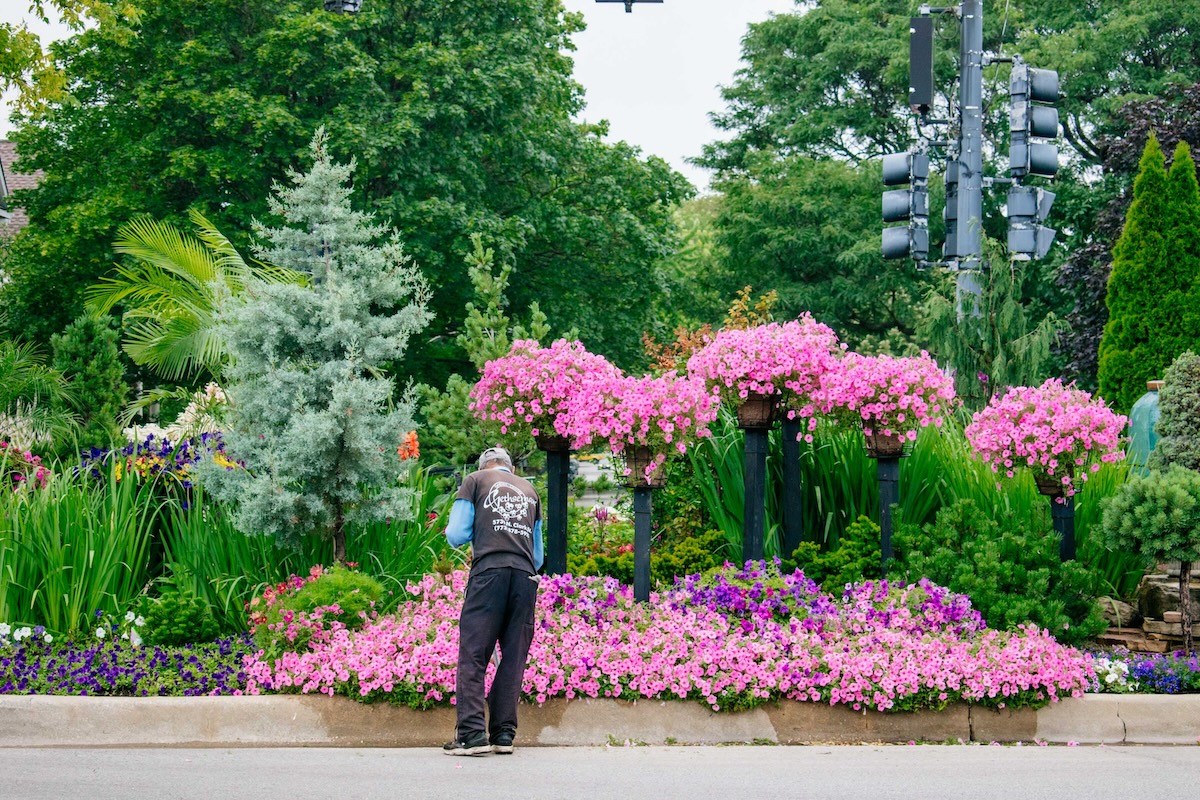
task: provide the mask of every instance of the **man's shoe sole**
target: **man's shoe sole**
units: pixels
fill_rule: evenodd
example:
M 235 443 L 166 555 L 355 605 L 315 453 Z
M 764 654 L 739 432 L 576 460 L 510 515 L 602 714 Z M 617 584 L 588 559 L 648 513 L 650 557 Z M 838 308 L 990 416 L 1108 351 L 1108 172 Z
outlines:
M 479 745 L 471 747 L 461 747 L 451 750 L 443 750 L 444 754 L 458 756 L 478 756 L 490 754 L 493 749 L 490 745 Z
M 512 754 L 514 750 L 513 745 L 502 745 L 496 744 L 491 746 L 492 752 L 498 754 Z

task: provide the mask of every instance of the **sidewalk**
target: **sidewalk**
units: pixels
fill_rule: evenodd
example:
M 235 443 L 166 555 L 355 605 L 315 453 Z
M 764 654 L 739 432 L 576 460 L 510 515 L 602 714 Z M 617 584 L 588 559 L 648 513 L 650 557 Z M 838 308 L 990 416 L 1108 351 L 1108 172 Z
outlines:
M 543 706 L 522 707 L 520 739 L 524 745 L 591 746 L 610 744 L 697 744 L 750 743 L 771 744 L 911 742 L 1033 742 L 1096 744 L 1200 744 L 1200 695 L 1086 695 L 1034 710 L 1001 711 L 959 704 L 941 712 L 894 713 L 856 712 L 846 707 L 787 702 L 734 713 L 715 713 L 698 703 L 681 701 L 552 700 Z M 364 705 L 342 697 L 276 695 L 251 697 L 141 698 L 0 696 L 0 747 L 159 746 L 275 746 L 436 747 L 446 740 L 454 729 L 453 709 L 443 708 L 423 712 L 385 705 Z

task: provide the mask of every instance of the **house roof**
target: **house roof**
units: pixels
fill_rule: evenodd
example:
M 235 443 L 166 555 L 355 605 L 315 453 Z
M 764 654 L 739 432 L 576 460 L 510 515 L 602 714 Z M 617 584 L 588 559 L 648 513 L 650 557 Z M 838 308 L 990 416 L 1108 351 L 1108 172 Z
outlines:
M 13 235 L 28 223 L 28 219 L 23 208 L 13 208 L 7 200 L 7 195 L 17 190 L 35 187 L 44 175 L 40 169 L 32 173 L 17 173 L 12 170 L 17 158 L 16 146 L 12 141 L 0 140 L 0 166 L 2 170 L 0 177 L 0 199 L 4 204 L 4 208 L 11 214 L 7 220 L 0 216 L 0 234 L 7 236 Z

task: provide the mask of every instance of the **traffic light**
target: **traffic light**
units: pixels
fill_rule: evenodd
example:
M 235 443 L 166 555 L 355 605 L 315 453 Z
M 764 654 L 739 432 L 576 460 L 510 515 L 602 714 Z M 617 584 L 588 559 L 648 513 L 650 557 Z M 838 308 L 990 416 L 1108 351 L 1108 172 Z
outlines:
M 933 51 L 934 31 L 932 17 L 925 16 L 910 18 L 910 61 L 909 104 L 914 113 L 928 114 L 933 103 L 934 86 L 933 69 Z
M 1018 180 L 1028 175 L 1054 176 L 1058 168 L 1058 149 L 1053 143 L 1033 141 L 1035 139 L 1056 139 L 1059 132 L 1058 110 L 1052 104 L 1057 102 L 1059 89 L 1058 73 L 1052 70 L 1032 68 L 1015 58 L 1009 81 L 1010 106 L 1010 172 L 1013 178 Z
M 1008 232 L 1008 248 L 1012 256 L 1017 259 L 1044 258 L 1054 241 L 1056 230 L 1042 225 L 1048 215 L 1055 197 L 1054 193 L 1035 187 L 1014 185 L 1009 189 L 1007 206 L 1009 227 Z
M 946 161 L 944 178 L 945 190 L 945 203 L 943 213 L 945 228 L 945 241 L 943 249 L 943 260 L 949 261 L 958 257 L 957 242 L 958 220 L 958 187 L 959 161 L 951 159 Z
M 907 152 L 885 156 L 882 163 L 883 181 L 886 186 L 909 184 L 911 188 L 886 191 L 882 197 L 882 212 L 884 222 L 908 221 L 906 226 L 887 227 L 882 230 L 882 256 L 888 260 L 907 256 L 919 261 L 926 260 L 928 253 L 928 189 L 929 157 L 922 153 Z

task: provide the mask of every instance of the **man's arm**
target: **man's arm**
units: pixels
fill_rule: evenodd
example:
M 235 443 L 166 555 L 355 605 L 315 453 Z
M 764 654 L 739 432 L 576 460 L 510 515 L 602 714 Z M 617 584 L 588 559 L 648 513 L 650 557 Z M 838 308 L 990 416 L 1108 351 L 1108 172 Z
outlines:
M 542 528 L 542 519 L 535 520 L 533 532 L 533 554 L 535 570 L 540 570 L 544 561 L 544 554 Z
M 475 512 L 474 505 L 471 501 L 464 499 L 456 499 L 452 506 L 446 529 L 446 538 L 452 547 L 460 547 L 472 541 L 473 537 L 473 525 Z

